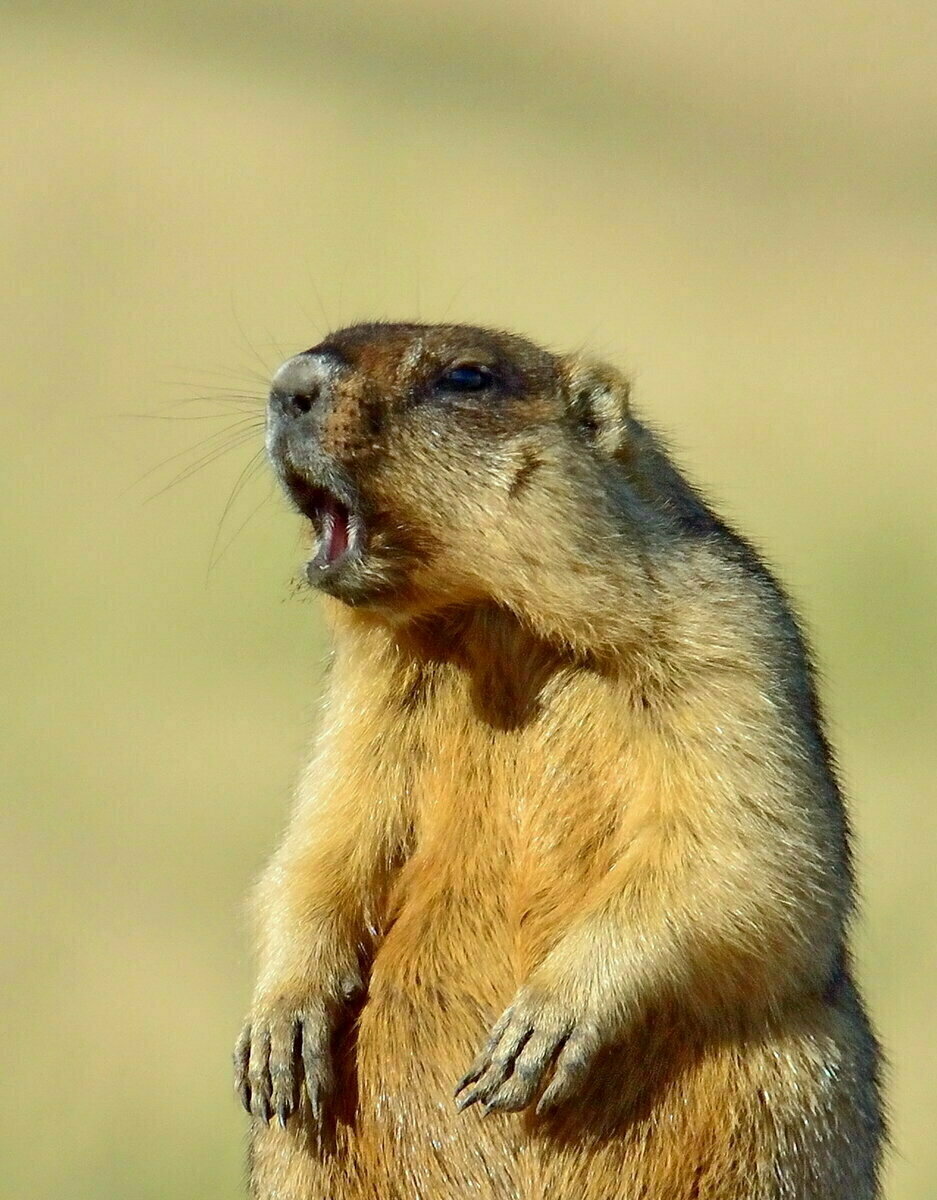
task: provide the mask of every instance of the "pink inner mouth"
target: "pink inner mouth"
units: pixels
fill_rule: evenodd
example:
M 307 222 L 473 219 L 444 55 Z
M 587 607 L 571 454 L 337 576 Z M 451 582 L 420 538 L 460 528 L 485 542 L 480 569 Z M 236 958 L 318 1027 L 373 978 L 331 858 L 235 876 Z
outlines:
M 320 551 L 318 557 L 324 565 L 330 566 L 337 562 L 348 550 L 350 541 L 349 521 L 350 517 L 348 510 L 331 495 L 326 501 L 321 510 L 322 527 Z

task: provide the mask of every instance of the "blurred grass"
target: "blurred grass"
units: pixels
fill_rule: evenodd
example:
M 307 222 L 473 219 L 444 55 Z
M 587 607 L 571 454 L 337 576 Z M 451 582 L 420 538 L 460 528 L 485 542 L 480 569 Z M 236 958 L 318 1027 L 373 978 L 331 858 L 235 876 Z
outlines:
M 0 13 L 0 102 L 4 119 L 3 245 L 0 519 L 6 548 L 1 659 L 9 683 L 2 713 L 9 802 L 3 808 L 4 1025 L 13 1041 L 0 1194 L 37 1199 L 230 1197 L 240 1190 L 243 1125 L 229 1093 L 228 1055 L 251 980 L 240 899 L 275 840 L 314 716 L 323 646 L 313 603 L 292 594 L 300 534 L 262 473 L 245 486 L 217 531 L 229 494 L 258 443 L 246 443 L 146 504 L 198 451 L 157 466 L 241 414 L 223 403 L 174 404 L 221 387 L 263 394 L 263 377 L 282 355 L 314 342 L 326 325 L 380 315 L 502 323 L 559 346 L 591 345 L 634 369 L 639 405 L 672 435 L 684 462 L 781 569 L 811 627 L 852 805 L 866 905 L 856 944 L 871 1003 L 891 1058 L 895 1144 L 889 1200 L 928 1200 L 937 1185 L 931 1020 L 935 967 L 933 733 L 937 711 L 933 505 L 935 365 L 935 17 L 931 6 L 752 5 L 508 3 L 277 3 L 26 4 L 13 0 Z M 210 419 L 140 421 L 139 414 Z

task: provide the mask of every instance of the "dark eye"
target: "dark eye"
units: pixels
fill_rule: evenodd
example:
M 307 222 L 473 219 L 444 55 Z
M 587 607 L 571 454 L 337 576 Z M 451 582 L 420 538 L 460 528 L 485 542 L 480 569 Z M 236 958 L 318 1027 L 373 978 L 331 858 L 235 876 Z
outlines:
M 459 392 L 476 392 L 484 390 L 493 385 L 493 377 L 491 371 L 486 367 L 470 364 L 462 364 L 450 368 L 439 377 L 436 386 L 443 390 Z

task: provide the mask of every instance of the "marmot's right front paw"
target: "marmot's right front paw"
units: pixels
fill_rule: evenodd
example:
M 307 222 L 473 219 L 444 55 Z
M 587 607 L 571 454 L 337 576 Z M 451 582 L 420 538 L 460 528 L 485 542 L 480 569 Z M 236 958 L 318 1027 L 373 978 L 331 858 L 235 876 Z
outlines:
M 256 1003 L 236 1045 L 234 1056 L 235 1085 L 245 1109 L 255 1117 L 266 1123 L 275 1115 L 283 1127 L 300 1105 L 300 1090 L 304 1086 L 314 1124 L 321 1125 L 324 1107 L 333 1089 L 333 1070 L 330 1055 L 332 1025 L 326 1004 L 320 1000 L 306 1000 L 298 1005 L 295 997 L 280 996 Z

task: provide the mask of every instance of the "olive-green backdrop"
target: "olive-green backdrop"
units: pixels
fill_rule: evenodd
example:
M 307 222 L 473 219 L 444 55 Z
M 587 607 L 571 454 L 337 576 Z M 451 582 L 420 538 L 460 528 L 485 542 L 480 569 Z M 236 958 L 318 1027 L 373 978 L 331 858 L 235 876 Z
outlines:
M 890 1060 L 894 1137 L 888 1200 L 927 1200 L 937 1194 L 935 816 L 935 392 L 937 9 L 925 0 L 894 4 L 665 0 L 491 0 L 69 1 L 6 0 L 0 11 L 0 423 L 2 552 L 2 969 L 3 1095 L 0 1190 L 5 1200 L 219 1200 L 240 1195 L 244 1123 L 230 1092 L 228 1056 L 251 986 L 242 898 L 281 829 L 295 772 L 314 726 L 323 646 L 315 604 L 293 587 L 302 535 L 262 469 L 241 475 L 257 449 L 264 379 L 280 357 L 318 341 L 326 327 L 370 316 L 462 320 L 510 326 L 557 347 L 591 346 L 632 370 L 639 408 L 670 433 L 683 462 L 780 569 L 810 627 L 824 675 L 823 690 L 852 805 L 864 898 L 855 951 Z

